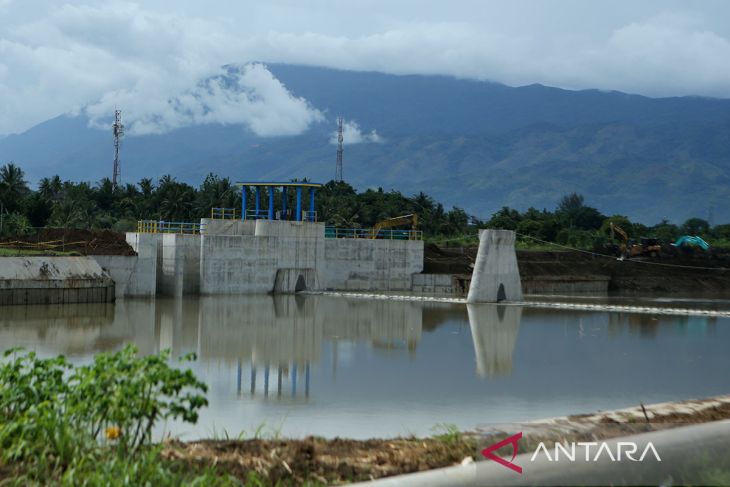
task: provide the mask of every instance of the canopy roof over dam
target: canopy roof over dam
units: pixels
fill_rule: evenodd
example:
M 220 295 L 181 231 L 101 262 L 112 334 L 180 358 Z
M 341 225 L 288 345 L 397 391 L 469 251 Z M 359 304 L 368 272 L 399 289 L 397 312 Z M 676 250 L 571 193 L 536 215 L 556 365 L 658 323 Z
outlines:
M 243 220 L 250 219 L 285 220 L 306 221 L 315 222 L 317 218 L 315 207 L 315 190 L 322 187 L 322 183 L 306 182 L 248 182 L 244 181 L 234 183 L 242 188 L 242 202 L 241 215 Z M 288 207 L 287 189 L 294 188 L 296 195 L 295 204 L 297 208 L 293 212 Z M 255 191 L 254 210 L 247 209 L 247 190 L 250 186 Z M 303 188 L 309 189 L 309 210 L 303 212 L 302 201 Z M 264 210 L 261 204 L 261 194 L 262 188 L 268 188 L 268 207 Z M 281 206 L 279 210 L 275 210 L 275 199 L 277 188 L 281 188 Z

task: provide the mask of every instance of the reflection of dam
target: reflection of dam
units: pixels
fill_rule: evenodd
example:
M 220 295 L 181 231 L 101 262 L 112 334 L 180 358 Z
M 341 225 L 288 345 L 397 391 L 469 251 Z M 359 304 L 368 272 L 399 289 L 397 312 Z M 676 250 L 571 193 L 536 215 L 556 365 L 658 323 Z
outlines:
M 296 395 L 302 392 L 308 397 L 310 380 L 310 364 L 321 361 L 322 349 L 324 342 L 368 342 L 377 347 L 414 350 L 422 332 L 422 308 L 416 304 L 397 302 L 367 302 L 320 297 L 274 296 L 250 296 L 243 299 L 233 299 L 226 297 L 206 297 L 199 300 L 197 348 L 201 361 L 207 362 L 220 360 L 237 363 L 237 391 L 267 396 L 271 393 Z M 337 368 L 335 353 L 333 367 Z
M 522 307 L 514 306 L 502 306 L 486 304 L 468 304 L 467 308 L 474 346 L 478 375 L 485 377 L 493 377 L 512 374 L 512 357 L 518 334 L 522 312 Z
M 84 303 L 59 306 L 38 305 L 5 307 L 0 315 L 0 351 L 12 347 L 18 347 L 35 350 L 42 355 L 60 354 L 73 355 L 87 354 L 116 349 L 126 343 L 135 342 L 154 346 L 154 342 L 142 338 L 154 331 L 154 305 L 147 301 L 139 302 L 101 303 Z M 155 349 L 141 347 L 142 353 L 153 353 Z
M 367 302 L 319 297 L 272 296 L 251 296 L 244 299 L 234 299 L 223 297 L 200 298 L 198 343 L 196 348 L 202 361 L 220 359 L 227 361 L 241 360 L 255 364 L 286 362 L 306 363 L 318 361 L 321 356 L 321 349 L 323 341 L 368 341 L 372 343 L 386 343 L 401 342 L 415 346 L 421 336 L 422 308 L 414 303 L 388 302 Z

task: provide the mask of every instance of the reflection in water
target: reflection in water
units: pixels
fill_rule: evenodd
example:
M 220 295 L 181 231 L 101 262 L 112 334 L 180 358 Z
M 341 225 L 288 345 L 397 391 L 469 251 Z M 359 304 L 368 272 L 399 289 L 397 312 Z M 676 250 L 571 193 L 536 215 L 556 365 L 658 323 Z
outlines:
M 724 371 L 730 369 L 726 345 L 730 340 L 730 320 L 720 318 L 682 317 L 539 309 L 489 305 L 460 305 L 379 300 L 373 301 L 322 296 L 220 296 L 182 299 L 128 300 L 116 303 L 56 306 L 5 307 L 0 309 L 0 348 L 21 346 L 46 355 L 64 353 L 77 362 L 87 362 L 95 352 L 117 349 L 133 341 L 145 355 L 169 348 L 176 357 L 195 351 L 199 360 L 190 366 L 209 386 L 210 405 L 195 428 L 173 425 L 172 432 L 192 438 L 209 435 L 214 426 L 235 433 L 264 424 L 283 424 L 282 434 L 367 437 L 403 434 L 428 434 L 434 425 L 448 422 L 467 429 L 488 421 L 508 422 L 730 392 L 730 383 Z
M 523 308 L 515 306 L 501 306 L 486 304 L 468 304 L 467 308 L 477 365 L 476 370 L 479 375 L 485 377 L 494 377 L 512 374 L 512 357 L 517 338 Z

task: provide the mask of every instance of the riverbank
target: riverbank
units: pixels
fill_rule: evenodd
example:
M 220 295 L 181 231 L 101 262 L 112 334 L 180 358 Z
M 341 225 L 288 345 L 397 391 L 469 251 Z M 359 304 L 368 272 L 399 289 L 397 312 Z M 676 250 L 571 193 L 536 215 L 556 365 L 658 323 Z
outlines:
M 716 294 L 730 293 L 730 255 L 724 252 L 690 255 L 677 251 L 674 255 L 664 254 L 653 257 L 646 256 L 620 260 L 613 256 L 584 252 L 570 251 L 516 250 L 517 259 L 524 292 L 528 294 L 599 294 L 608 292 L 622 294 L 644 293 L 681 294 L 686 295 L 711 293 Z M 443 248 L 431 244 L 426 246 L 424 253 L 424 274 L 450 274 L 469 281 L 477 247 Z
M 191 371 L 170 364 L 171 351 L 142 356 L 133 345 L 119 351 L 96 354 L 92 362 L 73 364 L 62 355 L 42 359 L 35 352 L 7 351 L 0 363 L 0 484 L 89 485 L 179 485 L 196 483 L 200 485 L 332 485 L 390 477 L 482 461 L 482 449 L 518 432 L 524 432 L 518 452 L 530 451 L 538 441 L 549 445 L 571 441 L 601 441 L 644 433 L 655 434 L 667 429 L 730 418 L 730 396 L 649 405 L 502 425 L 490 425 L 462 432 L 456 426 L 440 425 L 429 435 L 363 440 L 311 437 L 292 439 L 262 435 L 262 426 L 250 437 L 204 439 L 184 442 L 169 436 L 160 443 L 153 434 L 165 426 L 164 421 L 179 420 L 192 427 L 205 407 L 209 407 L 208 386 Z M 347 431 L 348 425 L 340 420 L 328 420 L 339 431 Z M 184 363 L 196 358 L 191 353 L 180 357 Z M 489 419 L 484 413 L 470 424 Z
M 184 443 L 175 441 L 167 442 L 162 454 L 165 458 L 185 465 L 210 466 L 243 481 L 252 472 L 270 485 L 301 485 L 311 483 L 322 485 L 334 485 L 418 472 L 482 460 L 478 452 L 486 445 L 491 444 L 506 436 L 508 432 L 493 428 L 462 432 L 442 426 L 442 432 L 430 438 L 404 438 L 363 440 L 308 438 L 299 440 L 289 439 L 209 440 Z M 730 419 L 730 394 L 706 399 L 672 402 L 533 421 L 510 426 L 525 431 L 524 441 L 520 442 L 518 453 L 530 451 L 543 441 L 550 449 L 556 442 L 587 441 L 602 441 L 625 436 L 714 421 Z

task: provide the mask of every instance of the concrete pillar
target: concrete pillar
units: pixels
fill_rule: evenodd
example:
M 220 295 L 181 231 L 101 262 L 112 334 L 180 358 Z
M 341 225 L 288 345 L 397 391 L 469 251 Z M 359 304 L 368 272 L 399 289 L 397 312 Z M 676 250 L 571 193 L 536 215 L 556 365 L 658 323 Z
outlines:
M 515 232 L 508 230 L 496 230 L 488 229 L 479 231 L 480 242 L 467 299 L 467 303 L 510 301 L 523 301 L 523 296 L 515 249 Z
M 261 190 L 260 186 L 256 186 L 255 189 L 255 206 L 256 214 L 255 218 L 257 219 L 259 217 L 260 207 L 260 202 Z

